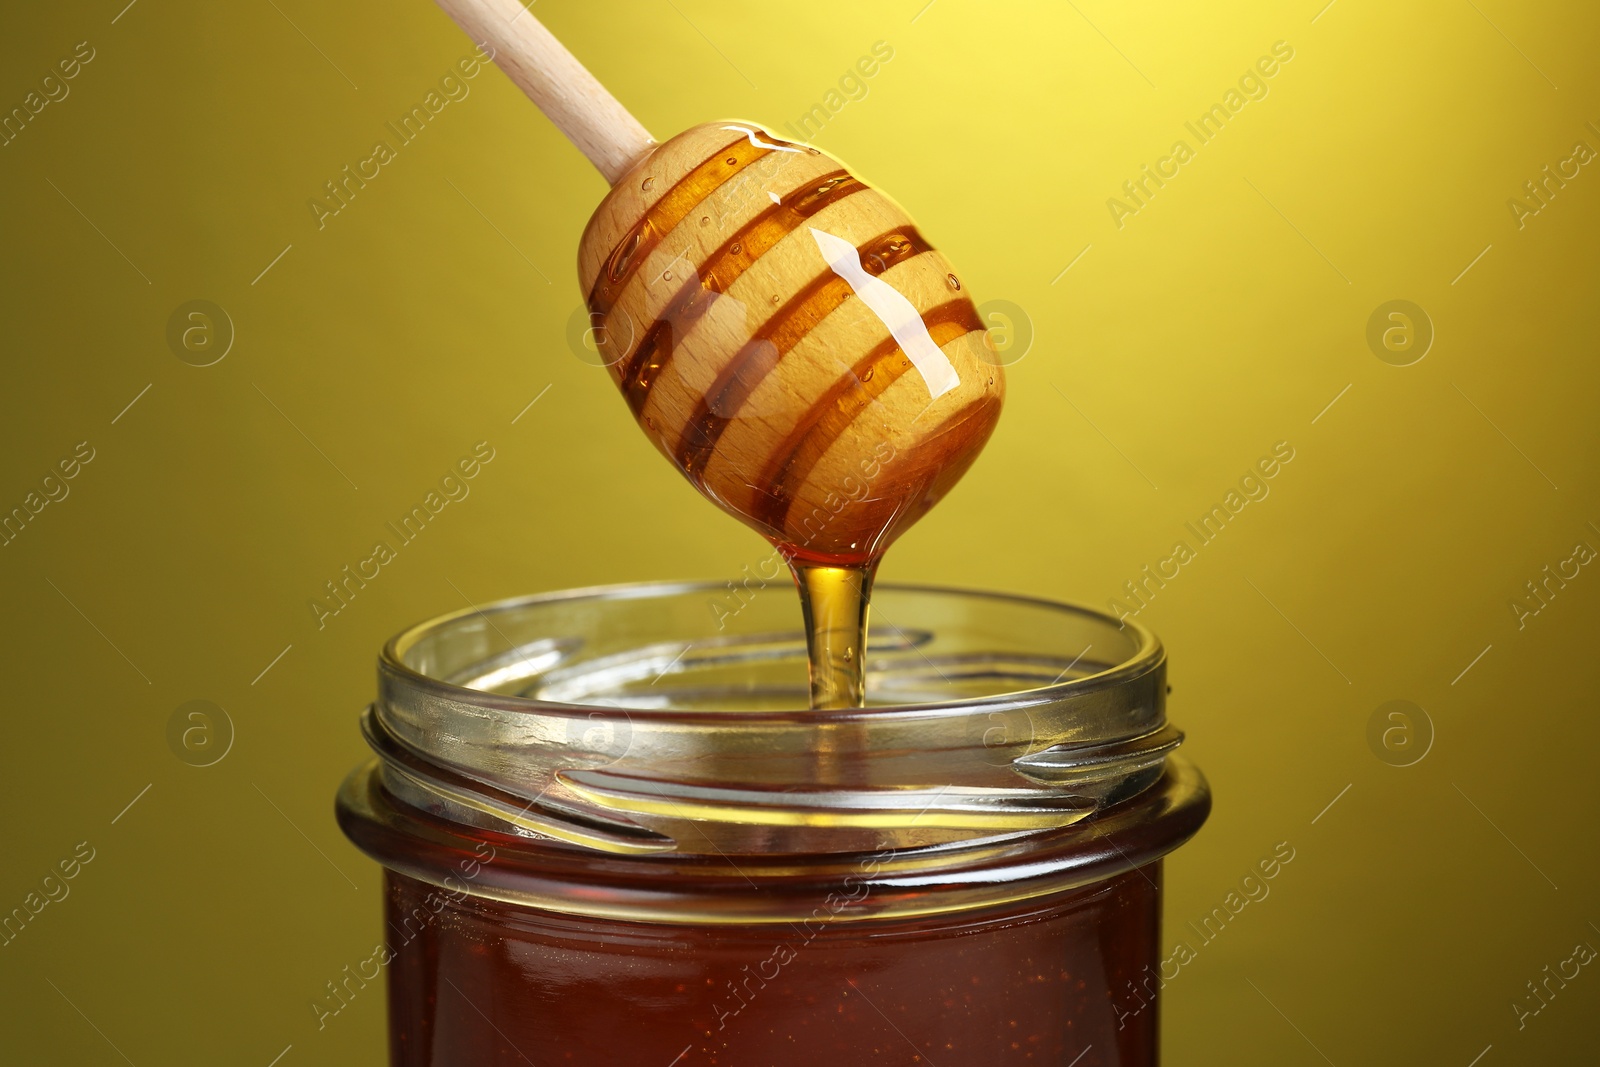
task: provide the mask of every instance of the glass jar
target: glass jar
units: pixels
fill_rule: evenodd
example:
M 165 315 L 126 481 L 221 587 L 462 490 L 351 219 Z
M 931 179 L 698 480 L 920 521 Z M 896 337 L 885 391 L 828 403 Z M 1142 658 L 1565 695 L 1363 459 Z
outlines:
M 944 1067 L 1147 1065 L 1157 1063 L 1161 857 L 1196 832 L 1210 808 L 1204 778 L 1173 752 L 1182 736 L 1165 721 L 1165 653 L 1148 631 L 1083 608 L 1000 594 L 883 585 L 874 594 L 867 709 L 806 711 L 805 643 L 788 583 L 754 578 L 742 584 L 653 584 L 567 592 L 506 601 L 428 621 L 393 638 L 380 658 L 378 699 L 362 718 L 375 757 L 342 784 L 337 815 L 350 839 L 386 867 L 387 930 L 372 959 L 388 972 L 392 1063 L 399 1067 L 456 1067 L 517 1064 L 649 1067 L 928 1064 Z

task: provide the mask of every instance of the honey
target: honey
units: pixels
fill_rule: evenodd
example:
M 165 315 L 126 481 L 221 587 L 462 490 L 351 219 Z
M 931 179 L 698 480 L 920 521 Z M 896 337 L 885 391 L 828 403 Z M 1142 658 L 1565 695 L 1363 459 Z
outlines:
M 1122 875 L 1061 900 L 950 918 L 859 924 L 813 921 L 771 927 L 659 926 L 544 914 L 473 897 L 441 904 L 436 888 L 392 872 L 387 879 L 387 927 L 413 936 L 396 947 L 388 971 L 393 1067 L 517 1067 L 571 1064 L 581 1067 L 803 1067 L 922 1063 L 948 1067 L 1135 1067 L 1155 1063 L 1158 1027 L 1155 1011 L 1129 1013 L 1116 1000 L 1158 957 L 1159 864 Z

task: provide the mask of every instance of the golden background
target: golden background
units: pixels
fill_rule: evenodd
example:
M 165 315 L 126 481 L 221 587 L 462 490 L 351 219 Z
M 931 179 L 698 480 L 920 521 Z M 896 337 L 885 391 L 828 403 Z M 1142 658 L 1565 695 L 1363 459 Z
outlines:
M 1168 947 L 1283 841 L 1296 857 L 1166 989 L 1167 1064 L 1550 1064 L 1594 1061 L 1600 977 L 1589 966 L 1539 1004 L 1527 987 L 1599 939 L 1594 684 L 1600 579 L 1582 559 L 1600 545 L 1596 346 L 1600 175 L 1573 147 L 1600 150 L 1597 13 L 1586 5 L 1493 0 L 1167 5 L 896 0 L 893 4 L 545 3 L 534 9 L 659 138 L 707 118 L 744 116 L 783 133 L 881 40 L 894 53 L 814 138 L 904 203 L 978 296 L 1020 307 L 1034 329 L 994 441 L 963 484 L 889 555 L 881 578 L 1028 592 L 1106 607 L 1280 441 L 1295 457 L 1139 611 L 1170 650 L 1173 716 L 1216 791 L 1211 823 L 1169 862 Z M 0 1060 L 86 1064 L 376 1064 L 384 1061 L 384 1002 L 374 988 L 318 1032 L 310 1002 L 380 936 L 378 869 L 343 840 L 330 815 L 335 785 L 364 756 L 356 725 L 381 641 L 406 624 L 477 601 L 571 586 L 680 577 L 731 578 L 769 554 L 758 538 L 701 500 L 636 431 L 608 378 L 569 349 L 576 244 L 604 181 L 496 70 L 485 70 L 321 229 L 308 205 L 473 47 L 431 3 L 68 1 L 0 15 L 0 107 L 40 106 L 0 150 L 6 343 L 1 508 L 55 495 L 0 550 L 8 618 L 2 912 L 22 905 L 63 862 L 76 874 L 0 951 Z M 308 603 L 481 440 L 495 452 L 470 489 L 320 631 Z M 1413 301 L 1436 333 L 1424 359 L 1396 367 L 1368 347 L 1368 318 L 1389 300 Z M 237 336 L 218 363 L 168 342 L 168 318 L 192 299 L 221 305 Z M 225 708 L 234 739 L 211 767 L 168 735 L 177 708 L 197 699 Z M 1186 130 L 1279 43 L 1293 53 L 1207 144 Z M 1181 138 L 1194 154 L 1132 214 L 1107 207 Z M 1384 744 L 1368 720 L 1393 699 L 1421 706 Z M 1570 175 L 1540 206 L 1523 187 L 1549 165 Z M 41 82 L 85 40 L 93 57 L 69 81 Z M 1578 572 L 1535 602 L 1525 590 L 1547 566 Z

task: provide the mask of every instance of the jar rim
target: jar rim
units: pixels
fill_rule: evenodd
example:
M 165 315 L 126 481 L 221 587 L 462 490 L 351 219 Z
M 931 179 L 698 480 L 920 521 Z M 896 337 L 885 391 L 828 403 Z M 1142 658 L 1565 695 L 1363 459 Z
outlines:
M 466 607 L 413 624 L 388 639 L 381 650 L 379 667 L 440 698 L 494 706 L 497 710 L 564 713 L 588 718 L 629 717 L 631 711 L 610 706 L 498 694 L 455 684 L 412 667 L 405 655 L 427 638 L 472 615 L 485 617 L 535 606 L 577 601 L 645 599 L 720 591 L 722 587 L 714 581 L 674 580 L 636 583 L 615 583 L 523 595 Z M 952 595 L 1027 606 L 1074 615 L 1112 626 L 1131 637 L 1134 650 L 1113 667 L 1034 688 L 966 698 L 958 702 L 963 713 L 988 706 L 1016 707 L 1020 702 L 1041 703 L 1107 688 L 1138 677 L 1165 664 L 1165 649 L 1154 633 L 1132 619 L 1121 619 L 1085 606 L 1021 594 L 920 583 L 878 583 L 875 595 L 902 593 Z M 857 718 L 922 717 L 952 705 L 948 702 L 915 702 L 848 709 L 717 710 L 718 721 L 751 723 L 766 720 L 848 721 Z M 693 716 L 692 712 L 674 711 L 677 716 Z

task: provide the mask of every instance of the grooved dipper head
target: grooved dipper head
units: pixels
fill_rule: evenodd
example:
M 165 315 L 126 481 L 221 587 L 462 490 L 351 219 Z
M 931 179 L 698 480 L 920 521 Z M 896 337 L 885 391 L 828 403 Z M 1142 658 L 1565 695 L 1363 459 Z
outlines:
M 730 121 L 697 126 L 658 146 L 618 182 L 590 220 L 579 249 L 579 275 L 604 360 L 645 433 L 703 494 L 802 561 L 847 566 L 874 560 L 960 478 L 988 438 L 1002 407 L 1004 377 L 973 303 L 948 261 L 926 241 L 899 206 L 813 147 L 787 143 L 748 123 Z

